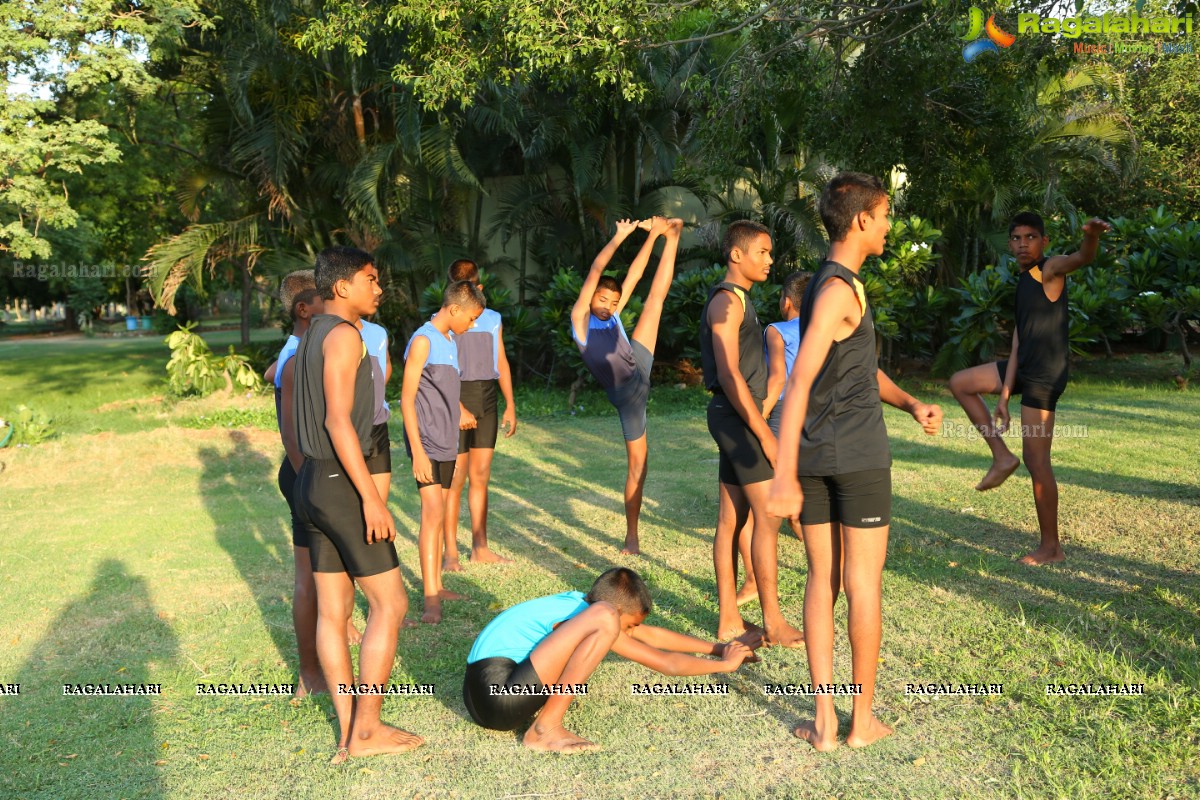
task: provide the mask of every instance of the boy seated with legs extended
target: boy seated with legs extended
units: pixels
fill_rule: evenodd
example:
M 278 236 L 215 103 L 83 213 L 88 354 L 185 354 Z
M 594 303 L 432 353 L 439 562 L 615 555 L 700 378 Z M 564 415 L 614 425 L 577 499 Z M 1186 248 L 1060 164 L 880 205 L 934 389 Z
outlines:
M 442 548 L 446 498 L 453 478 L 459 443 L 460 406 L 460 374 L 457 348 L 452 337 L 465 333 L 484 309 L 484 299 L 477 287 L 469 281 L 460 281 L 447 286 L 442 308 L 413 334 L 406 348 L 401 403 L 406 439 L 413 462 L 413 472 L 421 500 L 421 522 L 418 545 L 424 593 L 422 623 L 437 624 L 442 618 L 441 601 L 463 599 L 462 595 L 446 590 L 442 584 Z
M 761 643 L 756 633 L 725 643 L 716 643 L 642 623 L 653 607 L 648 588 L 637 573 L 627 568 L 612 568 L 599 576 L 586 596 L 580 592 L 567 592 L 527 601 L 507 609 L 491 621 L 478 636 L 470 652 L 463 687 L 464 702 L 474 722 L 488 729 L 510 731 L 532 720 L 522 742 L 529 749 L 572 753 L 598 749 L 597 745 L 567 730 L 561 723 L 575 695 L 567 691 L 587 683 L 600 662 L 610 651 L 669 676 L 695 676 L 734 671 L 745 661 L 758 661 L 752 651 Z M 551 693 L 546 687 L 562 687 L 563 693 Z M 700 657 L 693 653 L 715 656 L 718 660 Z
M 639 552 L 638 528 L 647 466 L 646 411 L 650 387 L 650 375 L 663 305 L 673 278 L 675 262 L 683 220 L 655 217 L 641 222 L 622 220 L 617 222 L 615 235 L 596 257 L 585 279 L 571 314 L 572 335 L 587 367 L 606 392 L 619 414 L 626 446 L 628 467 L 624 495 L 627 528 L 622 553 L 635 554 Z M 664 246 L 655 276 L 631 338 L 626 335 L 619 316 L 641 278 L 650 257 L 655 238 L 664 236 Z M 649 231 L 649 235 L 632 263 L 622 285 L 602 274 L 621 243 L 638 227 Z
M 982 492 L 1000 486 L 1021 464 L 1002 439 L 1010 420 L 1008 405 L 1011 395 L 1021 394 L 1021 427 L 1023 456 L 1032 481 L 1041 539 L 1039 547 L 1019 560 L 1025 565 L 1038 565 L 1065 560 L 1058 533 L 1058 487 L 1050 461 L 1057 402 L 1066 387 L 1069 370 L 1069 318 L 1065 276 L 1094 261 L 1101 235 L 1112 228 L 1107 222 L 1093 218 L 1083 226 L 1084 238 L 1077 252 L 1068 255 L 1044 256 L 1049 242 L 1042 217 L 1029 211 L 1016 215 L 1010 226 L 1009 247 L 1020 268 L 1016 294 L 1016 320 L 1009 359 L 958 371 L 950 380 L 950 389 L 991 450 L 993 463 L 976 489 Z M 998 394 L 994 427 L 983 395 Z
M 504 346 L 502 317 L 494 309 L 485 309 L 470 330 L 455 338 L 462 377 L 459 445 L 454 477 L 447 499 L 445 519 L 445 548 L 443 571 L 460 571 L 457 543 L 457 532 L 463 488 L 469 480 L 468 503 L 472 534 L 471 562 L 479 564 L 509 563 L 489 549 L 487 533 L 488 487 L 498 430 L 504 428 L 506 438 L 512 437 L 517 428 L 511 371 Z M 468 259 L 458 259 L 449 266 L 449 282 L 468 281 L 483 291 L 478 264 Z M 503 396 L 506 406 L 502 421 L 498 413 L 497 393 Z

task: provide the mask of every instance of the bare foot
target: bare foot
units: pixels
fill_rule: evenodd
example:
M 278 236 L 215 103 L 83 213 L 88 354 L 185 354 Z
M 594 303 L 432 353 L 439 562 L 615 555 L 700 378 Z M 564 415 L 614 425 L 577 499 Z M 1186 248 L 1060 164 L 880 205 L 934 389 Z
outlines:
M 795 736 L 806 741 L 820 752 L 828 752 L 837 748 L 838 744 L 836 736 L 837 732 L 836 727 L 824 735 L 817 731 L 815 720 L 803 722 L 793 730 Z
M 439 600 L 448 601 L 459 601 L 468 599 L 469 598 L 465 595 L 444 589 L 439 590 L 438 596 Z
M 1061 562 L 1065 560 L 1065 554 L 1060 545 L 1050 548 L 1041 546 L 1030 553 L 1019 559 L 1019 563 L 1029 566 L 1038 566 L 1050 563 Z
M 361 644 L 362 638 L 362 634 L 353 623 L 351 620 L 347 625 L 346 633 L 348 645 L 357 645 Z
M 442 565 L 442 572 L 462 572 L 463 569 L 459 561 L 457 559 L 450 561 L 444 561 Z
M 400 630 L 411 629 L 419 627 L 419 623 L 406 617 L 401 622 L 400 626 Z
M 678 218 L 673 218 L 668 221 L 668 229 L 673 233 L 677 235 L 681 232 L 684 224 L 682 219 Z
M 799 648 L 804 646 L 804 632 L 786 624 L 784 626 L 773 631 L 768 628 L 763 638 L 764 646 L 777 646 L 787 648 Z
M 731 625 L 720 625 L 716 637 L 717 641 L 726 641 L 732 639 L 739 639 L 748 634 L 758 633 L 760 635 L 764 632 L 760 627 L 740 618 L 737 622 Z
M 323 676 L 319 672 L 312 675 L 306 675 L 302 673 L 298 676 L 294 696 L 295 699 L 302 699 L 311 694 L 328 693 L 328 687 Z
M 331 766 L 339 765 L 347 761 L 349 756 L 349 752 L 347 747 L 339 747 L 335 754 L 329 762 Z
M 421 619 L 421 623 L 432 624 L 438 624 L 442 619 L 442 611 L 440 598 L 436 596 L 424 597 L 424 610 Z
M 348 752 L 350 757 L 358 757 L 406 752 L 414 749 L 424 744 L 424 738 L 382 723 L 370 733 L 364 736 L 360 734 L 352 733 L 349 743 Z
M 978 491 L 986 491 L 1000 486 L 1007 478 L 1011 476 L 1020 465 L 1020 461 L 1017 457 L 1010 454 L 1009 460 L 994 460 L 992 465 L 982 480 L 974 487 Z
M 632 535 L 633 536 L 627 535 L 624 542 L 623 547 L 620 552 L 624 555 L 636 555 L 640 554 L 640 548 L 638 538 L 636 534 Z
M 513 563 L 510 559 L 504 558 L 496 554 L 487 548 L 472 549 L 471 560 L 472 563 L 488 564 L 502 564 Z
M 557 752 L 571 754 L 599 750 L 599 746 L 565 729 L 561 724 L 544 731 L 538 731 L 539 725 L 535 722 L 527 731 L 523 739 L 523 745 L 532 750 L 548 752 Z
M 866 731 L 861 733 L 852 728 L 847 738 L 847 745 L 852 748 L 860 748 L 865 747 L 893 733 L 893 729 L 885 725 L 876 718 L 873 715 Z
M 736 598 L 737 606 L 741 606 L 754 601 L 758 600 L 758 591 L 755 581 L 749 580 L 736 592 Z

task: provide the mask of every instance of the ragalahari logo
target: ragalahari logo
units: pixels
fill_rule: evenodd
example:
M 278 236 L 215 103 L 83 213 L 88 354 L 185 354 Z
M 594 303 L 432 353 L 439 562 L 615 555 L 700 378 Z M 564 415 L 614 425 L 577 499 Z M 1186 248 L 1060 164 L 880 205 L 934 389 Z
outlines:
M 980 55 L 987 52 L 999 52 L 999 48 L 1007 48 L 1015 42 L 1016 36 L 1000 29 L 996 23 L 994 15 L 988 17 L 985 24 L 983 11 L 979 8 L 974 6 L 970 9 L 969 22 L 969 31 L 961 38 L 968 42 L 963 48 L 963 58 L 968 63 L 974 61 Z M 980 37 L 986 34 L 986 38 Z

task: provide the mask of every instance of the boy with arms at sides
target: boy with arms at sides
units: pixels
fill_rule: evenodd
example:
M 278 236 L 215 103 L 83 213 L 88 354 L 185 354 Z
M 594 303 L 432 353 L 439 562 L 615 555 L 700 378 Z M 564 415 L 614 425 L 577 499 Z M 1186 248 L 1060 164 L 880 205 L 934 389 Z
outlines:
M 398 631 L 407 610 L 407 597 L 398 567 L 393 520 L 369 473 L 365 457 L 372 452 L 372 422 L 376 409 L 372 365 L 356 323 L 363 316 L 376 312 L 381 292 L 371 255 L 355 248 L 335 247 L 321 251 L 316 260 L 315 281 L 324 299 L 326 313 L 314 317 L 294 357 L 294 403 L 298 444 L 304 459 L 295 486 L 296 508 L 309 536 L 311 562 L 317 593 L 317 652 L 338 719 L 339 739 L 334 764 L 353 756 L 403 752 L 422 745 L 422 738 L 381 722 L 382 696 L 343 694 L 337 687 L 359 683 L 387 684 L 394 662 Z M 353 610 L 355 582 L 360 586 L 370 606 L 361 646 L 356 682 L 345 632 Z
M 373 418 L 372 437 L 373 450 L 367 461 L 368 468 L 380 496 L 386 503 L 390 493 L 391 457 L 388 422 L 390 415 L 390 408 L 386 398 L 386 387 L 391 378 L 392 368 L 388 345 L 389 337 L 385 327 L 362 318 L 360 322 L 360 333 L 371 359 L 374 379 L 375 405 L 376 410 Z
M 441 309 L 414 333 L 406 347 L 401 403 L 406 439 L 413 462 L 413 471 L 421 501 L 421 522 L 418 545 L 424 597 L 422 623 L 438 624 L 442 617 L 441 600 L 463 600 L 463 595 L 448 591 L 442 585 L 442 550 L 446 497 L 452 483 L 458 451 L 460 416 L 460 373 L 457 348 L 453 337 L 466 333 L 484 309 L 484 299 L 478 288 L 468 281 L 458 281 L 447 286 Z
M 469 331 L 455 338 L 462 377 L 460 407 L 459 444 L 454 476 L 447 498 L 445 518 L 445 553 L 442 567 L 444 571 L 460 571 L 457 544 L 457 532 L 463 488 L 469 478 L 468 504 L 472 531 L 471 561 L 475 563 L 509 563 L 489 549 L 487 537 L 488 487 L 498 428 L 505 428 L 507 438 L 515 434 L 517 425 L 510 367 L 502 338 L 503 326 L 500 313 L 486 308 Z M 468 281 L 483 291 L 478 265 L 474 261 L 459 258 L 449 266 L 449 282 Z M 502 424 L 499 419 L 497 404 L 497 387 L 506 404 Z
M 1025 211 L 1014 218 L 1010 226 L 1009 247 L 1021 270 L 1017 283 L 1016 320 L 1009 359 L 965 369 L 951 377 L 950 389 L 992 452 L 992 465 L 976 489 L 983 492 L 1001 485 L 1020 465 L 1001 437 L 1011 421 L 1007 404 L 1012 394 L 1021 394 L 1022 447 L 1025 464 L 1031 475 L 1041 540 L 1038 548 L 1020 559 L 1021 563 L 1034 566 L 1065 560 L 1058 534 L 1058 488 L 1051 464 L 1051 450 L 1057 401 L 1065 389 L 1069 371 L 1069 318 L 1065 277 L 1094 260 L 1102 234 L 1112 229 L 1109 224 L 1094 217 L 1083 226 L 1084 238 L 1079 250 L 1069 255 L 1046 257 L 1043 252 L 1049 243 L 1041 216 Z M 999 394 L 993 428 L 983 394 Z
M 656 217 L 645 221 L 619 220 L 615 235 L 596 257 L 585 279 L 571 314 L 572 336 L 588 369 L 605 390 L 609 399 L 618 411 L 627 452 L 627 472 L 624 499 L 627 528 L 622 553 L 635 554 L 640 552 L 638 529 L 647 465 L 646 410 L 650 387 L 650 375 L 663 305 L 671 284 L 683 220 Z M 664 236 L 664 245 L 655 276 L 631 338 L 626 335 L 620 316 L 649 261 L 655 238 Z M 638 227 L 649 231 L 649 235 L 633 261 L 622 284 L 602 274 L 621 243 Z
M 763 404 L 763 414 L 773 435 L 778 439 L 781 408 L 777 405 L 794 362 L 800 339 L 798 320 L 800 303 L 811 273 L 800 271 L 789 275 L 783 285 L 779 302 L 779 311 L 782 321 L 768 324 L 764 336 L 764 348 L 767 366 L 767 395 Z M 757 599 L 758 594 L 753 572 L 750 544 L 753 528 L 752 514 L 739 535 L 739 550 L 746 572 L 746 579 L 736 596 L 738 607 Z M 793 532 L 802 541 L 802 531 L 797 521 L 788 519 Z
M 858 273 L 867 257 L 882 254 L 890 225 L 888 196 L 879 178 L 845 171 L 828 183 L 819 201 L 819 210 L 831 242 L 828 256 L 808 285 L 800 308 L 801 343 L 784 395 L 777 471 L 771 487 L 770 508 L 776 515 L 800 518 L 809 566 L 805 589 L 804 622 L 812 683 L 833 683 L 834 606 L 841 587 L 847 595 L 853 683 L 861 685 L 861 694 L 854 697 L 848 746 L 863 747 L 893 732 L 873 715 L 872 707 L 881 637 L 881 590 L 891 511 L 890 454 L 880 401 L 911 413 L 929 436 L 939 432 L 942 414 L 939 406 L 922 404 L 899 388 L 877 366 L 873 320 Z M 837 747 L 837 719 L 831 695 L 816 697 L 816 718 L 793 731 L 822 752 Z
M 597 745 L 567 730 L 561 722 L 574 694 L 546 694 L 544 686 L 573 687 L 586 684 L 603 658 L 611 651 L 665 675 L 693 676 L 735 671 L 745 661 L 758 661 L 752 650 L 761 644 L 755 632 L 738 641 L 715 643 L 642 623 L 653 605 L 648 588 L 637 573 L 627 568 L 613 568 L 600 575 L 586 596 L 580 592 L 568 592 L 527 601 L 507 609 L 491 621 L 478 636 L 470 652 L 463 687 L 464 702 L 474 722 L 488 729 L 512 731 L 534 718 L 523 739 L 523 745 L 534 750 L 573 753 L 599 749 Z M 719 660 L 700 657 L 692 653 L 716 656 Z
M 717 639 L 735 638 L 751 627 L 738 613 L 736 577 L 739 543 L 749 515 L 753 514 L 751 546 L 752 564 L 746 567 L 756 581 L 764 622 L 764 644 L 801 647 L 804 635 L 784 620 L 777 596 L 777 542 L 779 519 L 768 514 L 767 493 L 776 455 L 776 442 L 762 413 L 767 390 L 767 369 L 763 349 L 763 333 L 748 293 L 753 284 L 767 280 L 772 262 L 772 240 L 766 227 L 756 222 L 743 220 L 730 224 L 722 244 L 728 269 L 723 282 L 712 288 L 701 316 L 700 347 L 705 387 L 714 394 L 707 410 L 708 429 L 719 449 L 719 504 L 714 549 L 714 562 L 719 608 Z

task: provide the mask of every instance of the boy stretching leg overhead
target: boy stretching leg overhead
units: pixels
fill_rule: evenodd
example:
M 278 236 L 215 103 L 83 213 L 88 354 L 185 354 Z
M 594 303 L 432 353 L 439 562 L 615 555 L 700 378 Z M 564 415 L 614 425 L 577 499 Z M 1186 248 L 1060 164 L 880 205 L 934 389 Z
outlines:
M 622 553 L 635 554 L 639 552 L 638 526 L 647 466 L 646 411 L 650 387 L 650 375 L 663 305 L 672 281 L 683 220 L 655 217 L 647 221 L 618 220 L 615 235 L 595 258 L 571 313 L 572 335 L 587 367 L 603 387 L 619 414 L 627 452 L 628 467 L 624 495 L 627 529 Z M 627 336 L 619 316 L 642 276 L 650 257 L 654 241 L 658 236 L 664 236 L 664 245 L 657 270 L 631 339 Z M 632 263 L 622 285 L 602 274 L 620 244 L 638 227 L 649 230 L 649 236 Z

